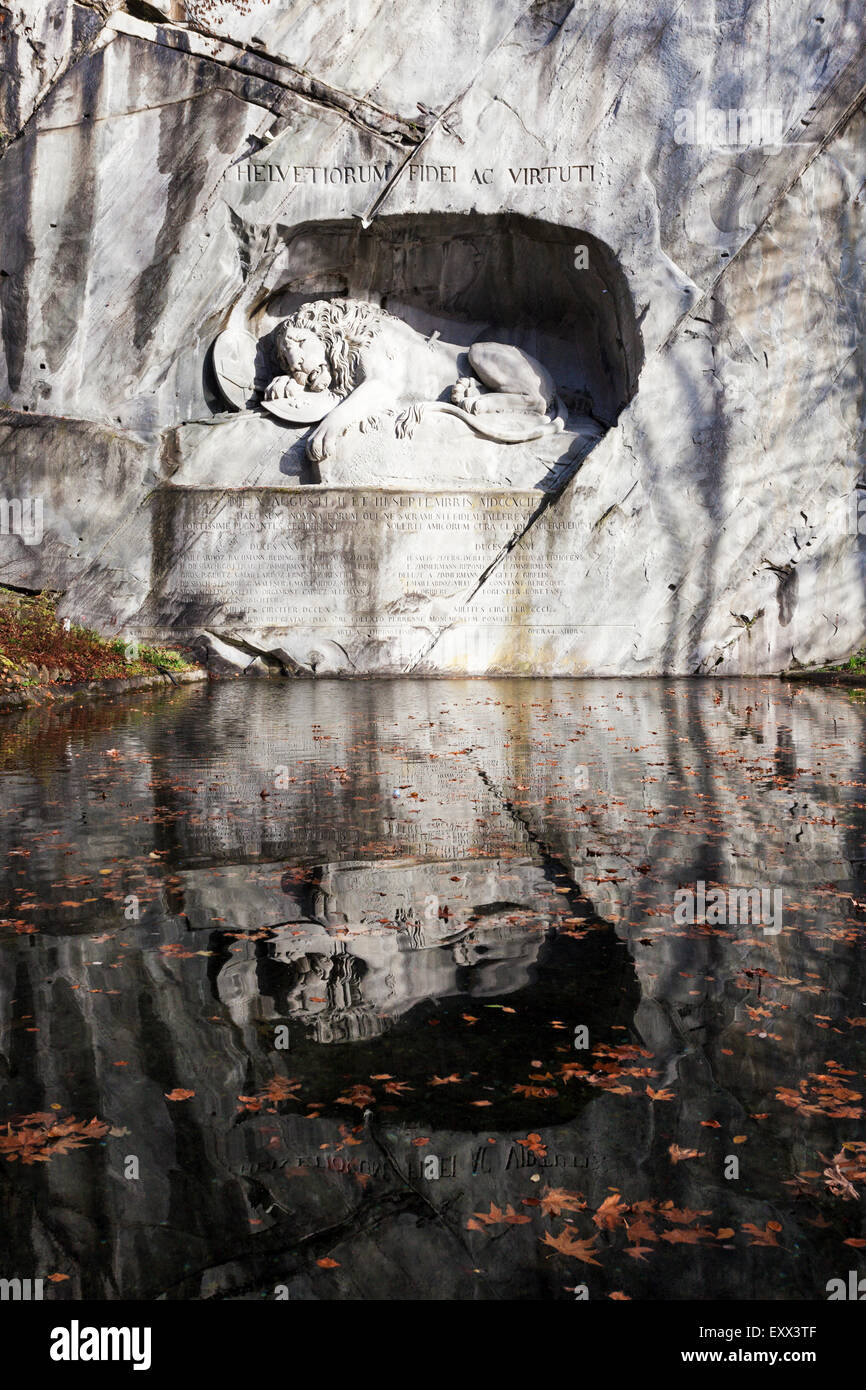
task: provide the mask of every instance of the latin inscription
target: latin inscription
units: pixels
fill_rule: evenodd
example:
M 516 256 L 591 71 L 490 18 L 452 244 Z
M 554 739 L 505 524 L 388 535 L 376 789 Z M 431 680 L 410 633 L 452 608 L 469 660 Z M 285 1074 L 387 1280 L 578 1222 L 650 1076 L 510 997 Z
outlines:
M 178 604 L 207 623 L 369 630 L 382 639 L 454 621 L 478 626 L 520 623 L 547 624 L 559 631 L 559 591 L 578 555 L 568 544 L 568 532 L 576 524 L 543 511 L 523 535 L 543 500 L 538 492 L 394 492 L 341 489 L 255 490 L 233 493 L 172 489 L 171 562 L 162 582 L 175 610 Z M 495 562 L 516 538 L 522 537 L 502 565 Z M 552 565 L 550 547 L 555 534 L 558 540 L 556 565 Z
M 565 164 L 486 166 L 420 163 L 409 164 L 404 176 L 410 185 L 443 185 L 460 184 L 472 186 L 503 184 L 508 187 L 540 187 L 563 184 L 578 185 L 596 183 L 596 164 L 589 162 Z M 232 164 L 223 177 L 229 183 L 310 185 L 318 187 L 385 186 L 396 173 L 398 166 L 390 162 L 320 166 L 296 165 L 288 161 L 253 159 Z

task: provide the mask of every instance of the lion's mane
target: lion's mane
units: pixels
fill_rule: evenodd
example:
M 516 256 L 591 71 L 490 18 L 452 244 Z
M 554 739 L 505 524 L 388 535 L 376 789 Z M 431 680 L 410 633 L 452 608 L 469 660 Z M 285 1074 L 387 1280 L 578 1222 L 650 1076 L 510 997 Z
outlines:
M 278 327 L 275 339 L 276 354 L 285 371 L 289 370 L 286 355 L 289 344 L 298 333 L 313 333 L 320 339 L 324 346 L 335 392 L 343 396 L 348 395 L 360 381 L 359 362 L 361 350 L 372 342 L 378 334 L 384 321 L 395 317 L 379 307 L 362 301 L 318 300 L 305 305 Z

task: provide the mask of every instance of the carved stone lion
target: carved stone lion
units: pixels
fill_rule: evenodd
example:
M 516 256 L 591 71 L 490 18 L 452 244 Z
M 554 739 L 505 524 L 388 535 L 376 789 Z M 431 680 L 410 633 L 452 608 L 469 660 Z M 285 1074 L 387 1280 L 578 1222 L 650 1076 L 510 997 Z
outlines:
M 363 429 L 391 416 L 398 437 L 407 436 L 424 411 L 437 411 L 455 416 L 484 438 L 503 443 L 525 442 L 562 429 L 566 418 L 552 378 L 541 364 L 516 346 L 494 342 L 475 342 L 467 351 L 439 340 L 437 333 L 427 338 L 389 312 L 363 301 L 319 301 L 307 304 L 275 329 L 274 352 L 282 371 L 266 387 L 263 404 L 271 413 L 296 422 L 322 421 L 312 430 L 307 445 L 308 456 L 317 463 L 334 454 L 340 438 L 353 425 Z M 498 428 L 493 416 L 504 413 L 527 417 L 524 428 Z

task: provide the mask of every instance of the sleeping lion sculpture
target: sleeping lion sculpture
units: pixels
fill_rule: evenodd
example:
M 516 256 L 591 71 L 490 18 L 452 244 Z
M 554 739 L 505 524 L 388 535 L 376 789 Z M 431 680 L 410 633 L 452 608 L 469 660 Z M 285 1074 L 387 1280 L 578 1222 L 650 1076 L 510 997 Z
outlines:
M 479 436 L 500 443 L 522 443 L 562 430 L 567 416 L 549 371 L 517 346 L 481 340 L 465 350 L 441 341 L 437 334 L 426 337 L 392 314 L 367 302 L 348 300 L 310 302 L 278 325 L 274 333 L 274 354 L 281 373 L 269 380 L 262 404 L 271 413 L 292 423 L 318 423 L 307 441 L 307 454 L 316 463 L 334 455 L 341 437 L 353 426 L 379 428 L 384 418 L 393 417 L 397 437 L 409 437 L 423 413 L 435 411 L 458 417 Z M 497 423 L 496 415 L 527 417 L 513 429 Z

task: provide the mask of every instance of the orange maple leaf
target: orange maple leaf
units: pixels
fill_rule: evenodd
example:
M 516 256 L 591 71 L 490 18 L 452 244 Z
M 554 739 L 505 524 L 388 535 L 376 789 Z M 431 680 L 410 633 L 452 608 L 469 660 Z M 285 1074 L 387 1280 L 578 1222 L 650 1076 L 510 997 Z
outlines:
M 647 1084 L 645 1089 L 651 1100 L 656 1101 L 670 1101 L 675 1099 L 675 1095 L 672 1091 L 665 1089 L 655 1090 Z
M 338 1097 L 336 1103 L 346 1105 L 353 1105 L 361 1109 L 376 1103 L 376 1097 L 368 1087 L 359 1084 L 351 1088 L 345 1095 Z
M 764 1230 L 753 1223 L 743 1223 L 742 1230 L 756 1237 L 750 1241 L 750 1245 L 769 1246 L 779 1246 L 774 1234 L 782 1229 L 778 1222 L 768 1222 Z
M 661 1214 L 667 1221 L 673 1224 L 689 1224 L 701 1216 L 708 1216 L 712 1214 L 710 1210 L 699 1211 L 686 1208 L 678 1209 L 671 1204 L 662 1206 Z
M 587 1205 L 578 1194 L 569 1193 L 567 1190 L 559 1188 L 546 1188 L 540 1203 L 543 1212 L 548 1215 L 560 1215 L 564 1212 L 585 1210 Z
M 638 1243 L 642 1241 L 656 1241 L 658 1236 L 646 1215 L 642 1213 L 637 1219 L 627 1223 L 629 1242 Z
M 560 1236 L 554 1237 L 547 1231 L 540 1242 L 553 1248 L 559 1253 L 576 1258 L 583 1263 L 600 1266 L 600 1262 L 593 1258 L 597 1237 L 581 1240 L 577 1238 L 572 1229 L 566 1226 Z
M 601 1229 L 613 1229 L 624 1221 L 624 1213 L 628 1211 L 628 1206 L 622 1202 L 619 1193 L 613 1193 L 603 1201 L 593 1217 L 593 1221 Z
M 531 1152 L 546 1156 L 547 1152 L 547 1147 L 542 1143 L 541 1136 L 537 1133 L 533 1132 L 528 1135 L 526 1139 L 517 1139 L 516 1142 L 521 1146 L 526 1148 Z
M 677 1163 L 681 1161 L 693 1158 L 706 1156 L 704 1152 L 700 1152 L 694 1149 L 683 1148 L 673 1142 L 669 1147 L 668 1151 L 672 1162 Z
M 529 1216 L 516 1213 L 513 1207 L 509 1204 L 504 1211 L 491 1202 L 489 1213 L 476 1212 L 472 1215 L 486 1226 L 505 1223 L 513 1225 L 528 1224 L 532 1220 Z

